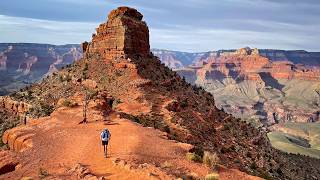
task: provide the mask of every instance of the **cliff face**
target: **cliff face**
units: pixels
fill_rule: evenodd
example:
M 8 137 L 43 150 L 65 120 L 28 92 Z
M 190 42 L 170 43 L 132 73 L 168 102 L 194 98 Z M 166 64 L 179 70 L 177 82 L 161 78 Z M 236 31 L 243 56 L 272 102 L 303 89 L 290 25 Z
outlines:
M 295 51 L 274 50 L 273 50 L 264 49 L 260 50 L 260 55 L 266 57 L 271 60 L 274 61 L 290 61 L 294 63 L 295 64 L 303 64 L 307 66 L 319 66 L 320 64 L 320 53 L 318 52 L 309 52 L 301 50 Z
M 199 85 L 214 94 L 218 106 L 233 114 L 238 117 L 246 119 L 258 119 L 263 124 L 268 126 L 282 122 L 314 122 L 320 119 L 318 113 L 319 107 L 318 101 L 319 97 L 315 90 L 320 83 L 320 69 L 308 67 L 304 65 L 298 64 L 288 61 L 272 61 L 265 57 L 261 56 L 259 50 L 255 49 L 242 48 L 234 52 L 221 53 L 217 56 L 210 56 L 202 60 L 206 62 L 202 67 L 191 66 L 188 68 L 176 70 L 179 74 L 185 77 L 188 82 Z
M 0 96 L 0 108 L 6 109 L 6 111 L 9 111 L 15 114 L 23 116 L 24 114 L 25 113 L 29 111 L 31 107 L 32 106 L 24 102 L 19 102 L 14 100 L 9 97 L 6 97 Z
M 206 58 L 205 62 L 206 62 L 199 74 L 203 74 L 210 66 L 214 70 L 221 72 L 226 78 L 230 76 L 244 79 L 253 80 L 259 80 L 263 76 L 270 76 L 275 79 L 284 79 L 289 80 L 294 79 L 298 79 L 310 81 L 320 81 L 320 68 L 311 68 L 306 66 L 302 64 L 297 65 L 292 62 L 288 61 L 273 61 L 265 57 L 261 56 L 258 49 L 250 49 L 242 48 L 233 53 L 222 53 L 218 56 L 210 56 Z M 217 78 L 213 76 L 212 78 Z
M 79 45 L 67 45 L 59 46 L 42 44 L 14 43 L 2 43 L 0 46 L 0 95 L 6 94 L 10 92 L 14 91 L 22 87 L 29 83 L 32 83 L 55 71 L 63 66 L 65 66 L 81 58 L 82 56 Z
M 202 58 L 207 57 L 211 54 L 209 53 L 193 53 L 174 51 L 157 49 L 153 49 L 151 50 L 154 55 L 160 58 L 161 61 L 167 66 L 173 69 L 177 69 L 181 68 L 186 67 L 196 62 Z
M 125 7 L 121 7 L 120 9 L 112 11 L 109 15 L 107 23 L 100 24 L 95 35 L 94 33 L 92 37 L 92 42 L 84 50 L 89 53 L 99 53 L 103 55 L 106 60 L 111 60 L 115 58 L 126 58 L 136 56 L 146 57 L 150 54 L 149 35 L 149 31 L 146 23 L 142 21 L 143 15 L 136 10 Z
M 200 53 L 193 53 L 174 51 L 165 50 L 157 49 L 153 49 L 152 52 L 157 56 L 171 68 L 175 69 L 180 67 L 173 66 L 178 63 L 169 63 L 170 61 L 179 62 L 185 67 L 192 66 L 203 66 L 203 64 L 207 63 L 209 59 L 216 58 L 220 56 L 226 56 L 234 54 L 242 54 L 243 55 L 249 52 L 255 55 L 259 55 L 263 57 L 268 58 L 270 62 L 283 61 L 289 61 L 295 65 L 302 64 L 308 67 L 315 66 L 320 66 L 320 52 L 309 52 L 301 50 L 297 51 L 274 50 L 272 49 L 258 49 L 242 48 L 237 50 L 224 50 L 212 51 Z

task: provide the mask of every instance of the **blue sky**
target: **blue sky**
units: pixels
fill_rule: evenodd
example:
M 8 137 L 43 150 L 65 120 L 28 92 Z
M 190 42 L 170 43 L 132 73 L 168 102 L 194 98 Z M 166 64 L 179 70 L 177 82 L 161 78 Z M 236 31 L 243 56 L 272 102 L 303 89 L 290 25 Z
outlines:
M 314 0 L 157 0 L 41 0 L 1 0 L 0 5 L 0 42 L 29 42 L 59 44 L 74 43 L 79 43 L 90 40 L 91 35 L 99 24 L 105 21 L 109 11 L 119 6 L 129 6 L 134 7 L 144 14 L 144 19 L 150 28 L 151 44 L 152 48 L 160 48 L 193 52 L 213 50 L 238 48 L 248 46 L 262 48 L 285 49 L 304 49 L 310 51 L 320 51 L 320 0 Z

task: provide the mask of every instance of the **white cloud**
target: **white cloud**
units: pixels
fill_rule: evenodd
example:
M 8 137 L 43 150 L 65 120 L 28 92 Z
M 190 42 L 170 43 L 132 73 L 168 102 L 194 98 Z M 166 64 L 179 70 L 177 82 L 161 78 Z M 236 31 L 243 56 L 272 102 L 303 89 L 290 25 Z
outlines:
M 288 32 L 288 33 L 284 35 L 283 32 L 271 31 L 257 31 L 243 30 L 221 29 L 214 29 L 188 28 L 186 29 L 151 29 L 151 39 L 152 47 L 187 51 L 192 52 L 207 51 L 211 50 L 228 49 L 234 49 L 247 46 L 260 48 L 277 49 L 306 49 L 312 51 L 319 51 L 319 49 L 313 49 L 315 46 L 314 36 L 310 35 L 293 33 Z M 179 46 L 179 49 L 175 48 Z
M 8 16 L 0 15 L 0 37 L 1 42 L 32 42 L 47 43 L 56 44 L 77 43 L 81 43 L 82 41 L 89 40 L 91 35 L 94 31 L 98 24 L 96 23 L 72 22 L 51 21 L 47 20 L 43 20 L 28 18 L 12 17 Z

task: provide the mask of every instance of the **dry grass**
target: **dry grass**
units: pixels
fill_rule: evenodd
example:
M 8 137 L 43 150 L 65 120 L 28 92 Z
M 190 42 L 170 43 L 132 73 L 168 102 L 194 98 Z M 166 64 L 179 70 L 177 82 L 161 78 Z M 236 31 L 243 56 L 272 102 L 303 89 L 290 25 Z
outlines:
M 68 107 L 74 107 L 78 106 L 78 103 L 72 101 L 68 99 L 67 99 L 63 101 L 62 104 L 63 106 Z
M 212 153 L 207 151 L 205 151 L 203 157 L 203 163 L 212 169 L 214 169 L 219 162 L 220 161 L 219 158 L 216 153 Z
M 187 160 L 195 162 L 202 162 L 202 160 L 201 156 L 200 156 L 195 153 L 187 153 L 186 156 Z
M 219 180 L 219 174 L 215 173 L 211 173 L 211 174 L 206 175 L 205 180 Z
M 161 167 L 164 168 L 172 168 L 173 166 L 173 164 L 169 163 L 171 162 L 165 161 L 162 165 L 161 163 Z

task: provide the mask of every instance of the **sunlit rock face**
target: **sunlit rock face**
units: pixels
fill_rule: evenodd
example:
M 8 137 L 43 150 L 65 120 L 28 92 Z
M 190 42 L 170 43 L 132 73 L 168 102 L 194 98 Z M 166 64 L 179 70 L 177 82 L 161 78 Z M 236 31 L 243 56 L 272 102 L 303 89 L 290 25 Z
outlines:
M 96 34 L 93 34 L 92 38 L 92 42 L 87 45 L 83 45 L 84 49 L 88 54 L 93 53 L 98 53 L 104 56 L 106 60 L 111 60 L 119 58 L 125 58 L 137 56 L 144 57 L 148 56 L 150 54 L 149 35 L 149 31 L 146 23 L 142 21 L 143 15 L 135 9 L 127 7 L 119 7 L 118 9 L 114 10 L 109 14 L 107 22 L 99 25 Z

